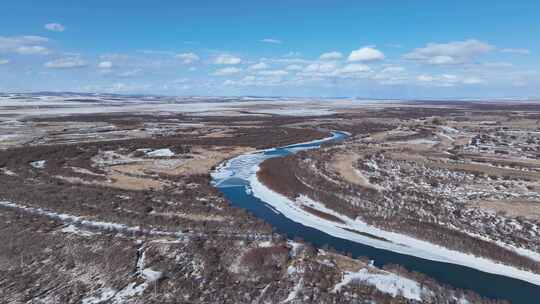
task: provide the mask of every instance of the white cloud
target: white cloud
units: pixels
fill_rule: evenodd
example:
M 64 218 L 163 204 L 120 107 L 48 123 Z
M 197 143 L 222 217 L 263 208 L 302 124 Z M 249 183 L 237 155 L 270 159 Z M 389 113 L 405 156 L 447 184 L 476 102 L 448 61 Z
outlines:
M 385 67 L 382 71 L 381 69 L 381 73 L 391 74 L 404 72 L 405 70 L 405 68 L 404 67 L 396 66 L 387 66 L 389 67 Z
M 412 60 L 435 65 L 445 65 L 466 63 L 469 62 L 478 56 L 489 52 L 495 48 L 489 44 L 473 39 L 462 41 L 457 41 L 446 43 L 428 43 L 424 48 L 418 48 L 403 56 L 405 59 Z
M 26 55 L 45 55 L 49 53 L 49 51 L 46 47 L 40 46 L 23 46 L 16 48 L 14 51 L 19 54 Z
M 524 55 L 528 55 L 532 52 L 530 50 L 526 49 L 507 48 L 506 48 L 502 49 L 501 48 L 500 52 L 505 53 L 517 54 Z
M 282 44 L 282 41 L 278 39 L 268 38 L 266 38 L 259 41 L 261 42 L 273 44 Z
M 43 37 L 37 36 L 20 36 L 8 37 L 0 36 L 0 52 L 10 52 L 25 55 L 39 54 L 41 55 L 50 53 L 46 47 L 40 45 L 49 42 L 49 39 Z
M 288 83 L 281 77 L 256 76 L 252 75 L 247 75 L 240 80 L 234 81 L 236 80 L 227 80 L 223 82 L 224 87 L 225 86 L 250 87 L 269 87 L 282 86 Z
M 329 62 L 321 62 L 319 63 L 313 63 L 306 66 L 303 71 L 309 73 L 313 72 L 318 73 L 327 73 L 331 72 L 335 70 L 337 66 L 335 63 Z
M 284 76 L 289 74 L 287 71 L 283 70 L 262 70 L 264 71 L 259 71 L 258 74 L 264 76 Z
M 289 65 L 285 67 L 285 70 L 292 71 L 298 71 L 303 69 L 303 67 L 299 65 L 293 64 L 291 65 Z
M 327 76 L 346 78 L 366 78 L 371 71 L 370 67 L 364 64 L 348 64 L 343 67 L 335 69 L 334 71 L 330 72 Z
M 62 32 L 65 31 L 66 27 L 59 23 L 49 23 L 45 25 L 44 28 L 50 31 L 58 32 Z
M 239 64 L 243 61 L 242 60 L 241 58 L 226 54 L 221 54 L 214 59 L 214 64 L 227 65 L 234 65 Z
M 190 52 L 188 53 L 181 53 L 176 55 L 175 57 L 179 59 L 185 64 L 190 64 L 196 62 L 200 60 L 200 58 L 197 54 Z
M 386 85 L 392 85 L 401 84 L 406 81 L 408 77 L 406 73 L 406 68 L 399 66 L 387 66 L 375 74 L 371 79 L 378 80 L 379 84 Z
M 392 85 L 403 84 L 408 80 L 408 76 L 404 67 L 396 66 L 387 66 L 378 72 L 374 75 L 373 75 L 372 79 L 377 80 L 379 84 L 384 85 Z
M 484 65 L 482 66 L 489 68 L 510 68 L 514 66 L 512 63 L 506 62 L 487 62 L 482 64 Z
M 113 63 L 110 61 L 103 61 L 99 63 L 98 63 L 97 67 L 100 69 L 111 69 L 113 67 Z
M 9 63 L 11 61 L 7 59 L 0 59 L 0 65 L 4 65 Z
M 224 76 L 229 75 L 236 74 L 242 71 L 242 69 L 234 67 L 226 67 L 228 68 L 224 68 L 216 70 L 213 74 L 213 75 L 218 76 Z
M 49 39 L 44 37 L 27 35 L 28 36 L 20 36 L 8 37 L 0 36 L 0 46 L 7 47 L 16 47 L 22 45 L 26 45 L 39 44 L 49 42 Z
M 463 76 L 451 74 L 431 75 L 424 74 L 416 77 L 416 81 L 421 85 L 425 86 L 446 87 L 452 87 L 458 85 L 478 85 L 487 83 L 484 79 L 474 76 Z
M 268 69 L 270 66 L 267 64 L 263 62 L 259 62 L 259 63 L 251 65 L 248 69 L 251 70 L 261 70 Z
M 476 77 L 467 77 L 462 80 L 463 85 L 464 84 L 468 84 L 470 85 L 479 84 L 486 84 L 487 82 L 483 79 Z
M 142 92 L 150 90 L 153 86 L 150 84 L 133 84 L 120 82 L 116 83 L 104 85 L 86 85 L 81 87 L 81 91 L 92 92 L 120 93 L 137 92 Z
M 124 78 L 128 78 L 135 77 L 141 74 L 143 70 L 139 68 L 137 68 L 135 69 L 128 70 L 121 72 L 117 73 L 116 76 Z
M 334 51 L 330 52 L 324 53 L 318 58 L 321 60 L 338 60 L 342 58 L 343 56 L 340 52 Z
M 442 56 L 435 56 L 427 59 L 427 63 L 435 65 L 445 65 L 454 64 L 458 63 L 458 61 L 452 57 L 444 55 L 440 55 Z
M 45 67 L 55 69 L 65 69 L 80 68 L 86 66 L 87 64 L 85 61 L 78 57 L 64 57 L 66 58 L 61 58 L 47 62 L 44 65 Z
M 381 60 L 385 58 L 385 55 L 380 51 L 371 46 L 367 46 L 357 50 L 352 51 L 347 59 L 352 62 L 361 61 L 365 62 Z
M 428 75 L 420 75 L 416 77 L 417 81 L 422 82 L 431 82 L 435 80 L 436 79 L 432 76 Z
M 323 62 L 318 62 L 307 65 L 298 75 L 308 77 L 322 78 L 329 77 L 352 78 L 366 78 L 371 69 L 368 65 L 359 63 L 354 63 L 343 66 L 340 66 L 337 62 L 333 61 L 321 61 Z
M 349 64 L 344 67 L 338 70 L 338 73 L 341 74 L 360 73 L 364 72 L 368 72 L 371 70 L 370 67 L 364 64 Z

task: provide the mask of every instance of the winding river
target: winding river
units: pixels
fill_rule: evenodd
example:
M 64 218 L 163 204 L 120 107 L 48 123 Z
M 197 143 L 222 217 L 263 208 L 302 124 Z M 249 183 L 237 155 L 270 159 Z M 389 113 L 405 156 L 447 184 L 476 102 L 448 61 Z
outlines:
M 298 237 L 318 247 L 328 245 L 340 251 L 352 253 L 353 257 L 368 257 L 374 260 L 375 265 L 380 267 L 386 264 L 398 264 L 410 270 L 426 274 L 440 282 L 459 288 L 472 290 L 483 296 L 491 298 L 506 299 L 518 304 L 529 304 L 540 303 L 540 286 L 521 280 L 490 273 L 459 265 L 415 256 L 368 245 L 357 240 L 353 241 L 349 239 L 338 237 L 301 223 L 291 219 L 280 212 L 268 202 L 262 200 L 252 193 L 252 182 L 260 163 L 269 158 L 280 157 L 303 150 L 319 148 L 322 143 L 340 141 L 347 137 L 346 133 L 334 132 L 331 138 L 283 147 L 264 150 L 238 156 L 224 163 L 212 173 L 213 183 L 233 205 L 247 210 L 256 216 L 268 222 L 274 227 L 275 231 L 284 235 L 291 239 Z

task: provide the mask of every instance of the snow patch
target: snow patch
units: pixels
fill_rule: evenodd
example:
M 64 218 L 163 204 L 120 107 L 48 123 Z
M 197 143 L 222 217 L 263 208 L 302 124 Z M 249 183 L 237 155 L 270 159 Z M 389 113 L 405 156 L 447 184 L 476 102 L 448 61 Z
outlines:
M 93 296 L 82 299 L 81 303 L 84 304 L 97 304 L 105 302 L 112 298 L 116 293 L 116 291 L 112 289 L 108 288 L 106 288 L 98 295 Z
M 159 149 L 144 153 L 149 157 L 171 157 L 175 156 L 175 153 L 168 148 L 163 148 L 165 149 Z
M 391 295 L 394 297 L 401 295 L 408 299 L 421 301 L 422 289 L 418 282 L 412 280 L 386 271 L 377 271 L 377 273 L 371 272 L 366 267 L 357 272 L 346 272 L 343 277 L 342 281 L 335 286 L 333 292 L 337 292 L 344 286 L 352 282 L 359 281 L 376 287 L 380 291 Z
M 36 161 L 30 162 L 30 164 L 31 166 L 37 169 L 42 169 L 44 168 L 46 164 L 46 160 L 38 160 L 40 161 Z
M 282 303 L 287 303 L 297 298 L 299 293 L 302 289 L 304 285 L 303 278 L 301 278 L 294 287 L 292 291 L 290 292 L 288 296 Z
M 138 226 L 134 227 L 123 224 L 108 222 L 88 220 L 78 216 L 67 214 L 49 211 L 39 208 L 28 207 L 7 201 L 0 201 L 0 206 L 8 208 L 23 210 L 32 214 L 36 214 L 53 218 L 58 219 L 66 223 L 75 224 L 102 230 L 111 231 L 115 231 L 129 233 L 137 232 L 154 235 L 165 236 L 183 237 L 185 234 L 178 232 L 171 232 L 154 229 L 144 229 Z
M 66 233 L 74 234 L 87 237 L 95 235 L 96 234 L 88 231 L 82 230 L 71 224 L 65 227 L 60 230 L 61 232 Z
M 159 271 L 156 271 L 150 268 L 147 268 L 143 270 L 141 276 L 148 282 L 153 282 L 157 281 L 163 277 L 163 273 Z
M 14 172 L 6 168 L 0 168 L 0 173 L 10 176 L 16 176 L 18 175 Z

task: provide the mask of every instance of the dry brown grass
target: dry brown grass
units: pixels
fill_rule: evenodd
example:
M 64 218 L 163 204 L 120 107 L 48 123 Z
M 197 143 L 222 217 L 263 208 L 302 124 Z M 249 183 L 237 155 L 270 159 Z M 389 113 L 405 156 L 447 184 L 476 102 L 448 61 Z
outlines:
M 522 217 L 535 220 L 540 220 L 540 202 L 528 202 L 512 200 L 506 201 L 480 201 L 474 202 L 470 204 L 471 206 L 485 210 L 490 210 L 496 212 L 500 212 L 504 213 L 508 216 L 513 217 Z
M 368 179 L 364 176 L 357 170 L 355 170 L 354 165 L 361 156 L 360 154 L 350 153 L 346 153 L 344 154 L 339 154 L 335 156 L 330 166 L 336 172 L 344 179 L 348 182 L 354 184 L 367 188 L 379 191 L 380 187 L 376 185 L 371 184 Z

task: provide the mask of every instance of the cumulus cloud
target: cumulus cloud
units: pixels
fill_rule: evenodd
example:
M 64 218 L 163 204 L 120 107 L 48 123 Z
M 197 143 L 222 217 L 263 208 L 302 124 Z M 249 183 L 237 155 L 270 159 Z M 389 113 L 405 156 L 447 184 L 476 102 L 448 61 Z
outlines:
M 371 70 L 370 67 L 364 64 L 349 64 L 338 70 L 338 73 L 343 74 L 358 73 L 363 72 L 367 72 Z
M 9 63 L 10 61 L 11 60 L 5 59 L 1 59 L 0 57 L 0 65 L 4 65 Z
M 532 52 L 530 50 L 526 49 L 507 48 L 506 48 L 502 49 L 501 48 L 500 52 L 505 53 L 515 54 L 524 55 L 528 55 Z
M 350 78 L 366 78 L 369 74 L 371 72 L 371 68 L 368 66 L 364 64 L 358 64 L 354 63 L 356 64 L 349 64 L 339 68 L 337 68 L 326 75 L 327 76 L 331 77 Z
M 226 67 L 228 68 L 224 68 L 216 70 L 213 74 L 213 75 L 218 76 L 224 76 L 229 75 L 236 74 L 242 71 L 242 69 L 241 68 L 231 67 Z
M 61 58 L 47 62 L 43 65 L 47 68 L 56 69 L 69 69 L 85 67 L 87 64 L 85 61 L 78 57 L 63 57 L 65 58 Z
M 318 63 L 313 63 L 306 66 L 303 71 L 309 73 L 313 72 L 318 73 L 327 73 L 331 72 L 335 70 L 337 66 L 335 63 L 329 62 L 316 62 Z
M 372 79 L 376 80 L 379 84 L 384 85 L 392 85 L 403 84 L 408 80 L 408 76 L 404 67 L 396 66 L 387 66 L 373 75 Z
M 181 53 L 176 55 L 175 57 L 180 60 L 181 60 L 182 63 L 186 64 L 190 64 L 196 62 L 200 60 L 200 58 L 197 54 L 190 52 L 188 53 Z
M 298 73 L 298 75 L 311 78 L 316 77 L 327 77 L 331 74 L 336 70 L 338 66 L 335 62 L 329 61 L 331 62 L 318 62 L 312 63 L 304 67 L 303 70 Z
M 242 61 L 242 59 L 241 58 L 226 54 L 221 54 L 214 59 L 214 64 L 225 65 L 236 65 L 241 63 Z
M 322 61 L 307 65 L 298 75 L 306 77 L 315 78 L 337 77 L 342 78 L 365 78 L 371 72 L 371 68 L 367 65 L 362 63 L 353 63 L 342 66 L 334 61 Z
M 113 63 L 110 61 L 103 61 L 99 63 L 98 63 L 97 67 L 100 69 L 111 69 L 113 67 Z
M 342 58 L 343 56 L 340 52 L 334 51 L 330 52 L 329 52 L 321 54 L 319 58 L 321 60 L 338 60 Z
M 49 24 L 45 24 L 44 28 L 50 31 L 58 32 L 62 32 L 65 31 L 66 27 L 59 23 L 47 23 Z
M 348 61 L 354 62 L 359 61 L 365 62 L 376 61 L 381 60 L 385 58 L 385 55 L 380 51 L 373 47 L 369 46 L 367 46 L 351 52 L 348 58 Z
M 32 55 L 37 54 L 41 55 L 48 54 L 49 50 L 45 47 L 41 45 L 50 41 L 47 38 L 38 36 L 18 36 L 10 37 L 0 36 L 0 52 L 8 52 L 20 54 L 25 55 Z
M 278 39 L 268 38 L 263 38 L 265 39 L 261 39 L 260 42 L 274 44 L 280 44 L 284 43 L 282 41 Z
M 435 65 L 447 65 L 467 63 L 471 61 L 478 56 L 489 52 L 495 48 L 490 44 L 473 39 L 463 41 L 457 41 L 446 43 L 428 43 L 425 47 L 416 49 L 411 52 L 404 55 L 405 59 L 418 61 L 423 63 Z
M 251 70 L 261 70 L 268 69 L 270 66 L 267 64 L 263 62 L 259 62 L 259 63 L 251 65 L 248 69 Z
M 372 78 L 378 82 L 383 85 L 393 85 L 400 84 L 404 83 L 407 79 L 406 68 L 399 66 L 387 66 L 382 69 L 375 74 Z

